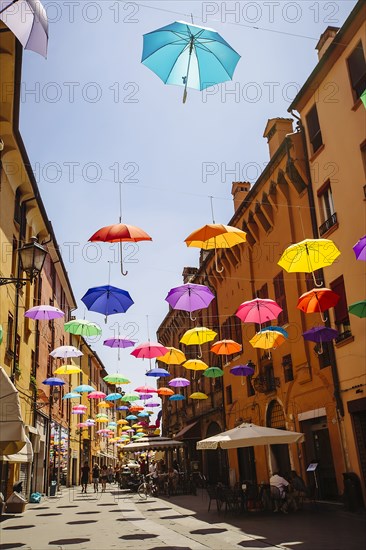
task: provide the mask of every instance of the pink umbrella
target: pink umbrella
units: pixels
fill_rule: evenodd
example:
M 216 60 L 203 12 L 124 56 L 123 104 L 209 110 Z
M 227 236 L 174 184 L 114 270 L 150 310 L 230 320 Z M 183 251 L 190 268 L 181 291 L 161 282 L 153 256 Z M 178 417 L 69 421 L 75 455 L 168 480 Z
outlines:
M 76 405 L 72 407 L 72 410 L 79 410 L 77 409 L 83 410 L 87 410 L 87 406 L 86 405 L 78 404 L 80 405 Z
M 261 324 L 271 320 L 276 319 L 281 312 L 282 312 L 282 308 L 274 301 L 270 299 L 261 299 L 257 298 L 252 300 L 244 302 L 241 304 L 235 314 L 238 317 L 244 322 L 249 322 Z
M 84 428 L 89 427 L 89 425 L 85 423 L 81 422 L 82 423 L 78 423 L 76 426 L 79 428 Z
M 146 386 L 140 386 L 133 391 L 137 391 L 135 392 L 143 394 L 152 393 L 157 393 L 157 390 L 153 388 Z
M 185 387 L 190 385 L 190 381 L 188 379 L 184 378 L 175 378 L 168 382 L 168 384 L 169 386 L 174 387 Z
M 79 414 L 81 415 L 86 414 L 86 411 L 82 410 L 83 409 L 79 409 L 77 410 L 72 410 L 72 414 Z
M 88 396 L 89 399 L 104 399 L 106 396 L 106 394 L 102 392 L 98 391 L 95 391 L 88 394 Z
M 157 342 L 147 342 L 142 344 L 141 344 L 134 349 L 130 354 L 138 358 L 143 358 L 141 359 L 147 358 L 149 359 L 158 357 L 163 356 L 168 353 L 169 350 L 161 344 Z
M 109 433 L 110 430 L 106 429 L 99 429 L 101 430 L 97 430 L 96 433 L 99 434 L 104 434 Z
M 65 313 L 58 308 L 53 306 L 47 305 L 38 305 L 40 306 L 35 306 L 31 308 L 25 312 L 25 317 L 35 320 L 50 320 L 63 317 Z

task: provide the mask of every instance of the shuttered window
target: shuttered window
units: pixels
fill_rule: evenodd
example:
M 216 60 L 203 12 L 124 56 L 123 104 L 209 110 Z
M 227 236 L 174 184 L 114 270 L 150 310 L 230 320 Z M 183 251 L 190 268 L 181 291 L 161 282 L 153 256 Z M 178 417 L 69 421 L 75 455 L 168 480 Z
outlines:
M 288 315 L 286 298 L 285 287 L 284 283 L 283 272 L 280 272 L 273 280 L 274 289 L 275 295 L 275 300 L 282 309 L 283 310 L 278 317 L 278 325 L 281 326 L 288 323 Z

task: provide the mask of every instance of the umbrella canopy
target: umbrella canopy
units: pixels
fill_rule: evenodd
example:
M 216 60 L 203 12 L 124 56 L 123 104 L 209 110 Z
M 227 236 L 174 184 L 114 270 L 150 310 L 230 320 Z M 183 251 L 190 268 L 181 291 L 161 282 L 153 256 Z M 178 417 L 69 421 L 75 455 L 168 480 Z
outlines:
M 146 376 L 159 377 L 165 377 L 170 376 L 170 374 L 166 369 L 160 368 L 155 368 L 150 370 L 145 373 Z
M 85 411 L 87 410 L 87 406 L 82 404 L 78 404 L 80 405 L 76 405 L 72 407 L 72 410 L 81 410 Z
M 183 365 L 184 368 L 195 371 L 206 370 L 209 366 L 205 363 L 202 361 L 198 359 L 193 359 L 185 362 Z
M 80 393 L 76 393 L 75 390 L 64 395 L 62 399 L 66 399 L 81 398 L 81 397 Z
M 139 395 L 139 399 L 141 400 L 145 400 L 151 398 L 152 396 L 152 394 L 140 393 Z
M 314 342 L 319 343 L 330 341 L 337 337 L 340 333 L 335 329 L 329 327 L 323 326 L 319 326 L 310 329 L 302 334 L 305 340 Z
M 89 242 L 107 242 L 111 243 L 120 242 L 129 242 L 152 241 L 152 238 L 144 231 L 138 227 L 121 223 L 106 226 L 100 229 L 90 237 Z
M 239 448 L 251 446 L 278 444 L 287 444 L 301 442 L 304 437 L 302 433 L 258 426 L 253 424 L 244 423 L 235 428 L 202 440 L 197 443 L 196 450 L 207 450 L 220 448 L 225 449 Z
M 128 444 L 123 448 L 123 452 L 135 451 L 152 450 L 164 450 L 170 448 L 182 447 L 184 444 L 177 440 L 171 439 L 164 437 L 154 436 L 141 438 L 137 443 Z
M 180 342 L 186 345 L 200 345 L 208 342 L 213 340 L 217 336 L 216 332 L 208 328 L 204 327 L 195 327 L 195 328 L 187 330 L 184 334 L 180 340 Z
M 104 340 L 103 345 L 113 348 L 124 348 L 133 347 L 136 343 L 136 341 L 131 340 L 124 338 L 111 338 Z
M 297 272 L 313 273 L 314 283 L 318 286 L 314 275 L 314 271 L 327 266 L 331 265 L 340 254 L 340 252 L 332 241 L 328 239 L 307 239 L 289 246 L 283 253 L 278 263 L 284 270 L 290 273 Z
M 158 395 L 166 396 L 170 396 L 174 395 L 174 391 L 171 389 L 166 387 L 162 387 L 157 390 Z
M 214 29 L 202 27 L 182 21 L 176 21 L 144 35 L 143 40 L 143 46 L 142 63 L 150 69 L 166 84 L 184 86 L 183 103 L 187 97 L 187 88 L 202 90 L 212 85 L 231 80 L 240 56 Z
M 147 401 L 145 404 L 146 407 L 149 408 L 153 408 L 160 407 L 161 405 L 161 403 L 152 401 L 151 402 Z
M 313 289 L 301 295 L 298 300 L 297 307 L 299 309 L 305 313 L 322 312 L 334 306 L 338 303 L 339 299 L 339 295 L 329 289 L 325 288 L 319 289 Z
M 98 391 L 94 391 L 92 392 L 87 395 L 88 399 L 102 399 L 106 398 L 106 394 L 104 392 Z
M 261 324 L 263 323 L 277 318 L 280 313 L 282 312 L 282 308 L 274 301 L 270 299 L 263 299 L 257 298 L 252 300 L 244 302 L 241 304 L 235 314 L 238 317 L 244 322 L 248 322 Z
M 157 393 L 157 390 L 154 388 L 147 386 L 141 386 L 137 388 L 134 390 L 138 393 L 146 393 L 144 394 L 151 393 Z M 124 396 L 124 400 L 125 398 L 127 396 Z M 139 399 L 141 398 L 139 395 Z
M 130 380 L 129 380 L 122 375 L 118 373 L 113 373 L 104 377 L 103 380 L 111 384 L 119 384 L 117 385 L 129 384 L 130 382 Z
M 84 384 L 78 386 L 71 391 L 75 392 L 84 393 L 88 392 L 92 392 L 96 389 L 92 387 L 92 386 Z
M 43 6 L 39 0 L 0 0 L 0 18 L 18 39 L 24 48 L 31 50 L 41 55 L 46 58 L 47 54 L 48 36 L 48 23 L 47 14 Z
M 207 308 L 215 296 L 209 288 L 200 284 L 187 283 L 171 289 L 165 299 L 173 309 L 191 312 L 206 308 Z
M 242 348 L 242 346 L 236 342 L 232 340 L 228 339 L 223 339 L 225 340 L 218 341 L 214 343 L 211 347 L 210 351 L 218 355 L 230 355 L 232 354 L 241 352 Z
M 38 321 L 47 320 L 47 321 L 63 317 L 65 313 L 58 308 L 53 306 L 47 305 L 38 305 L 40 306 L 35 306 L 31 308 L 25 312 L 25 317 Z M 0 4 L 1 6 L 1 1 Z
M 186 361 L 186 357 L 184 353 L 180 350 L 177 348 L 171 347 L 167 347 L 168 352 L 163 356 L 161 356 L 157 357 L 157 360 L 161 361 L 169 365 L 179 365 Z
M 117 425 L 128 425 L 128 421 L 124 419 L 120 419 L 117 421 Z
M 90 288 L 81 299 L 88 309 L 105 315 L 107 317 L 112 314 L 125 313 L 134 303 L 129 293 L 125 290 L 109 285 Z
M 150 416 L 148 412 L 146 411 L 142 411 L 140 412 L 136 415 L 140 418 L 145 418 Z
M 204 376 L 210 378 L 216 378 L 220 377 L 224 375 L 224 371 L 221 368 L 217 367 L 208 367 L 203 373 Z
M 64 359 L 75 357 L 79 357 L 83 355 L 83 353 L 75 347 L 73 346 L 63 345 L 65 346 L 60 346 L 51 351 L 50 356 L 54 358 L 66 358 Z
M 353 247 L 354 252 L 357 260 L 361 260 L 366 261 L 366 235 L 364 235 Z
M 289 334 L 288 333 L 283 327 L 275 326 L 267 326 L 265 327 L 258 332 L 267 331 L 273 331 L 280 332 L 285 338 L 289 338 Z
M 185 396 L 181 394 L 174 394 L 169 397 L 169 400 L 174 401 L 178 401 L 185 400 Z
M 249 340 L 250 344 L 255 348 L 265 349 L 266 350 L 271 349 L 275 349 L 285 342 L 285 338 L 282 333 L 274 331 L 262 331 L 255 334 L 253 338 Z
M 65 385 L 65 381 L 62 380 L 62 379 L 55 377 L 51 377 L 46 379 L 42 382 L 44 385 L 55 386 L 61 386 Z
M 348 309 L 350 313 L 351 313 L 361 318 L 362 318 L 366 317 L 366 300 L 362 300 L 354 303 L 350 305 Z
M 54 371 L 54 374 L 61 375 L 70 375 L 82 372 L 80 368 L 74 365 L 63 365 L 59 367 Z
M 168 385 L 172 387 L 185 387 L 190 385 L 190 381 L 188 379 L 179 377 L 173 379 L 168 382 Z
M 131 413 L 135 412 L 139 412 L 145 409 L 143 408 L 145 407 L 138 405 L 132 405 L 129 409 Z
M 24 425 L 22 418 L 18 392 L 3 367 L 0 366 L 0 455 L 8 455 L 19 452 L 26 444 L 26 437 Z
M 108 395 L 107 394 L 106 401 L 115 401 L 122 398 L 122 394 L 118 393 L 112 393 Z
M 97 404 L 98 409 L 106 409 L 113 408 L 113 404 L 111 402 L 103 401 L 102 401 Z
M 138 393 L 134 393 L 130 392 L 131 393 L 127 393 L 124 395 L 122 400 L 127 402 L 131 402 L 136 401 L 140 399 L 140 395 Z
M 89 337 L 99 335 L 103 332 L 100 326 L 95 323 L 80 319 L 72 320 L 64 324 L 64 331 L 76 335 L 80 335 L 85 337 Z
M 130 421 L 133 420 L 137 420 L 137 416 L 135 415 L 129 414 L 131 415 L 126 416 L 126 420 Z
M 208 399 L 208 396 L 205 394 L 201 392 L 193 392 L 189 397 L 189 398 L 199 400 L 203 400 Z
M 166 354 L 169 351 L 163 345 L 157 342 L 150 342 L 150 341 L 141 344 L 134 349 L 131 353 L 134 357 L 139 358 L 149 358 L 149 359 L 158 357 Z
M 249 376 L 253 374 L 254 374 L 254 369 L 250 366 L 247 364 L 245 365 L 238 365 L 231 368 L 229 372 L 232 374 L 236 376 Z

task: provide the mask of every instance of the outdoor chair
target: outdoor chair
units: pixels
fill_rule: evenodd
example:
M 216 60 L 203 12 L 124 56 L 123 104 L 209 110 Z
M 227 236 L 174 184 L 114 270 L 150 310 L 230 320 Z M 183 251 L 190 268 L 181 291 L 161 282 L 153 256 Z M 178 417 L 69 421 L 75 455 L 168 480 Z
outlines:
M 210 511 L 211 503 L 213 500 L 216 501 L 216 507 L 218 512 L 222 511 L 221 510 L 221 502 L 218 497 L 218 492 L 216 487 L 212 486 L 207 486 L 206 489 L 208 494 L 209 500 L 208 511 Z
M 281 495 L 280 489 L 278 487 L 271 485 L 270 488 L 270 496 L 272 504 L 274 508 L 273 512 L 276 512 L 283 509 L 284 500 Z
M 241 507 L 241 500 L 238 495 L 238 494 L 234 492 L 231 488 L 225 487 L 220 487 L 218 490 L 218 497 L 220 501 L 220 508 L 224 503 L 225 507 L 225 513 L 228 511 L 232 512 L 236 511 L 240 511 Z

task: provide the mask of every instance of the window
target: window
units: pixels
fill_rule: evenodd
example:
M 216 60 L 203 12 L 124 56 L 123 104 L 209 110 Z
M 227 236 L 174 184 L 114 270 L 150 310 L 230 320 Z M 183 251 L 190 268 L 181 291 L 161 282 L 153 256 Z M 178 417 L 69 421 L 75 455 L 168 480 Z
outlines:
M 294 380 L 293 371 L 292 359 L 291 354 L 289 354 L 282 357 L 282 363 L 284 374 L 284 378 L 286 383 Z
M 6 344 L 7 350 L 8 353 L 12 354 L 13 350 L 13 341 L 14 321 L 12 313 L 8 313 L 8 319 L 7 336 L 7 340 Z
M 360 146 L 362 161 L 365 174 L 366 176 L 366 139 Z
M 320 212 L 321 218 L 323 222 L 319 229 L 320 236 L 324 235 L 331 227 L 337 224 L 337 217 L 334 206 L 332 191 L 331 186 L 329 180 L 318 190 L 317 194 L 319 201 Z
M 47 377 L 52 377 L 52 358 L 50 355 L 52 348 L 49 344 L 48 347 L 48 352 L 47 369 Z
M 365 57 L 361 41 L 360 41 L 347 60 L 350 79 L 354 100 L 357 101 L 365 90 L 366 88 L 366 66 Z
M 226 404 L 232 404 L 232 387 L 231 385 L 226 387 Z
M 250 375 L 246 377 L 247 387 L 247 396 L 250 397 L 254 395 L 255 395 L 255 391 L 252 383 L 252 379 L 253 375 Z
M 21 193 L 20 188 L 17 188 L 15 196 L 14 211 L 14 220 L 19 226 L 21 223 Z
M 314 351 L 318 354 L 319 364 L 320 369 L 326 368 L 332 364 L 331 359 L 331 347 L 332 343 L 330 342 L 322 342 L 321 346 L 321 348 L 319 344 L 314 345 Z
M 314 105 L 307 115 L 306 120 L 308 131 L 309 139 L 312 146 L 312 152 L 313 154 L 320 148 L 323 143 L 322 138 L 316 105 Z
M 284 280 L 283 276 L 283 272 L 280 272 L 273 280 L 275 295 L 275 300 L 280 307 L 284 310 L 279 314 L 278 319 L 278 325 L 281 326 L 288 323 L 288 315 L 286 298 Z
M 351 330 L 347 302 L 345 289 L 343 276 L 341 276 L 330 284 L 330 288 L 337 294 L 341 297 L 338 302 L 334 308 L 335 318 L 335 323 L 338 330 L 340 334 L 336 340 L 337 343 L 351 336 Z

